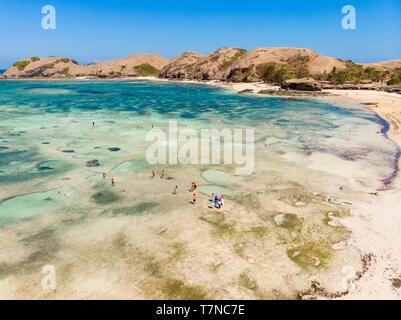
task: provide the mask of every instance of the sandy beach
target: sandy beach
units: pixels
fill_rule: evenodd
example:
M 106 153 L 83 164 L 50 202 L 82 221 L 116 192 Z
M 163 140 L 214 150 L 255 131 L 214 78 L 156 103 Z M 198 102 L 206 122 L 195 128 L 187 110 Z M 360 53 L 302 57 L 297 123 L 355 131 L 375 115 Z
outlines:
M 362 204 L 353 211 L 351 217 L 344 219 L 343 224 L 353 232 L 351 242 L 367 254 L 372 254 L 372 264 L 364 277 L 356 285 L 345 298 L 350 299 L 399 299 L 401 295 L 399 288 L 401 284 L 401 232 L 401 214 L 399 207 L 401 199 L 400 184 L 400 171 L 393 190 L 382 192 L 370 203 Z M 327 90 L 336 97 L 323 98 L 333 102 L 338 101 L 359 103 L 368 107 L 389 123 L 390 127 L 388 136 L 401 147 L 401 95 L 378 91 L 362 90 Z

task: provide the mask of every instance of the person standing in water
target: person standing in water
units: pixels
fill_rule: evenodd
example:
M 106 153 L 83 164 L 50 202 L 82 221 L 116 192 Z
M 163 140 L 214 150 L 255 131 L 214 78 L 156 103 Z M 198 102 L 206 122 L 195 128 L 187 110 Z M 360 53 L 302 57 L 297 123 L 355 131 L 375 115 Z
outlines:
M 193 195 L 192 204 L 196 204 L 196 195 L 194 192 Z
M 155 178 L 156 175 L 154 170 L 152 170 L 152 178 Z
M 115 181 L 113 177 L 111 180 L 111 183 L 112 187 L 115 187 Z
M 218 195 L 216 192 L 214 200 L 215 206 L 216 208 L 220 208 Z
M 106 177 L 106 173 L 104 172 L 101 174 L 103 175 L 103 179 L 107 178 Z
M 220 193 L 218 196 L 218 204 L 219 208 L 222 208 L 224 204 L 224 202 L 222 194 Z
M 165 171 L 163 170 L 162 170 L 160 175 L 160 179 L 163 179 L 165 175 Z
M 173 190 L 173 193 L 171 194 L 176 195 L 177 193 L 178 186 L 175 186 Z

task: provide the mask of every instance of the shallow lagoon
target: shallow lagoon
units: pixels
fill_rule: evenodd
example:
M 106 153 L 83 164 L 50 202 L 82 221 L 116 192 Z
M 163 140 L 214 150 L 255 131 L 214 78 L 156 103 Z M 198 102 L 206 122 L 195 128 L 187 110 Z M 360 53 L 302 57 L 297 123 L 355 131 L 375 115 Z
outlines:
M 292 297 L 309 286 L 306 279 L 312 274 L 340 274 L 343 262 L 359 266 L 358 252 L 350 248 L 335 253 L 332 245 L 350 236 L 343 227 L 334 227 L 327 223 L 328 212 L 342 216 L 350 210 L 352 202 L 364 200 L 375 190 L 391 188 L 398 151 L 397 146 L 386 137 L 384 122 L 369 110 L 354 106 L 342 107 L 311 100 L 295 100 L 239 95 L 219 88 L 201 85 L 134 81 L 125 82 L 97 81 L 48 82 L 44 81 L 1 81 L 0 88 L 0 227 L 3 246 L 0 250 L 0 281 L 18 288 L 13 291 L 1 290 L 3 296 L 55 297 L 46 293 L 19 289 L 10 277 L 18 275 L 34 288 L 35 272 L 32 268 L 51 263 L 58 264 L 65 276 L 60 282 L 59 296 L 80 297 L 105 297 L 190 298 L 195 291 L 214 298 L 253 298 Z M 167 129 L 169 119 L 176 119 L 180 128 L 241 128 L 250 127 L 255 129 L 255 170 L 252 176 L 235 176 L 231 165 L 165 166 L 151 166 L 145 161 L 146 134 L 153 127 Z M 208 193 L 225 192 L 227 204 L 225 210 L 216 212 L 209 209 Z M 190 205 L 191 195 L 187 190 L 194 179 L 200 186 L 197 206 Z M 163 168 L 167 173 L 167 179 L 151 178 L 151 169 L 158 173 Z M 141 265 L 135 274 L 126 275 L 123 271 L 133 263 Z M 293 217 L 298 223 L 276 224 L 283 216 Z M 43 234 L 58 245 L 50 250 L 41 238 Z M 91 253 L 84 265 L 77 263 L 90 247 Z M 100 262 L 104 272 L 91 277 Z M 170 193 L 175 185 L 179 185 L 178 196 Z M 124 280 L 135 284 L 135 290 L 124 285 Z M 257 285 L 248 289 L 244 278 Z M 115 189 L 110 186 L 111 176 L 117 181 Z M 19 258 L 10 264 L 9 255 Z M 104 281 L 101 288 L 93 284 Z M 288 279 L 297 279 L 290 286 Z M 85 285 L 78 280 L 85 277 Z M 161 285 L 163 291 L 153 289 Z M 279 271 L 284 265 L 286 272 Z

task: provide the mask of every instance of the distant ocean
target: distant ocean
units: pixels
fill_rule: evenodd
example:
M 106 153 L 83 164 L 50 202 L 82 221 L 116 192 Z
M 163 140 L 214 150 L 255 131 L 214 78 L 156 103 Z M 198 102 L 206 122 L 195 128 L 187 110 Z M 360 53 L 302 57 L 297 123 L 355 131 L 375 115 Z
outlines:
M 0 74 L 2 74 L 7 70 L 2 69 L 0 69 Z

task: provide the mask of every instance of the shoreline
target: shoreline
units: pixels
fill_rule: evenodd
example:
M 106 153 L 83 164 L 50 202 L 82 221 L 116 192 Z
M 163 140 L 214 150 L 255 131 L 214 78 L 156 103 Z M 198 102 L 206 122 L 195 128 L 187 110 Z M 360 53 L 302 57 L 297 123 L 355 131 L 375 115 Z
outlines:
M 329 95 L 318 97 L 293 96 L 302 99 L 316 99 L 334 104 L 341 104 L 345 105 L 354 104 L 370 110 L 388 124 L 389 130 L 384 134 L 398 146 L 400 152 L 395 156 L 398 163 L 398 170 L 388 190 L 378 190 L 377 196 L 372 195 L 371 201 L 367 202 L 354 203 L 350 217 L 343 218 L 340 223 L 352 232 L 351 238 L 344 242 L 345 247 L 354 246 L 361 252 L 362 273 L 356 273 L 351 280 L 351 288 L 334 299 L 355 300 L 366 299 L 370 300 L 385 299 L 401 299 L 401 293 L 399 284 L 401 280 L 401 249 L 399 245 L 401 241 L 401 235 L 399 231 L 401 226 L 401 215 L 398 208 L 400 204 L 401 194 L 401 95 L 394 93 L 389 93 L 381 91 L 363 90 L 322 90 Z M 248 89 L 260 89 L 263 84 L 235 84 L 231 88 L 238 92 Z M 326 299 L 318 295 L 317 299 Z

